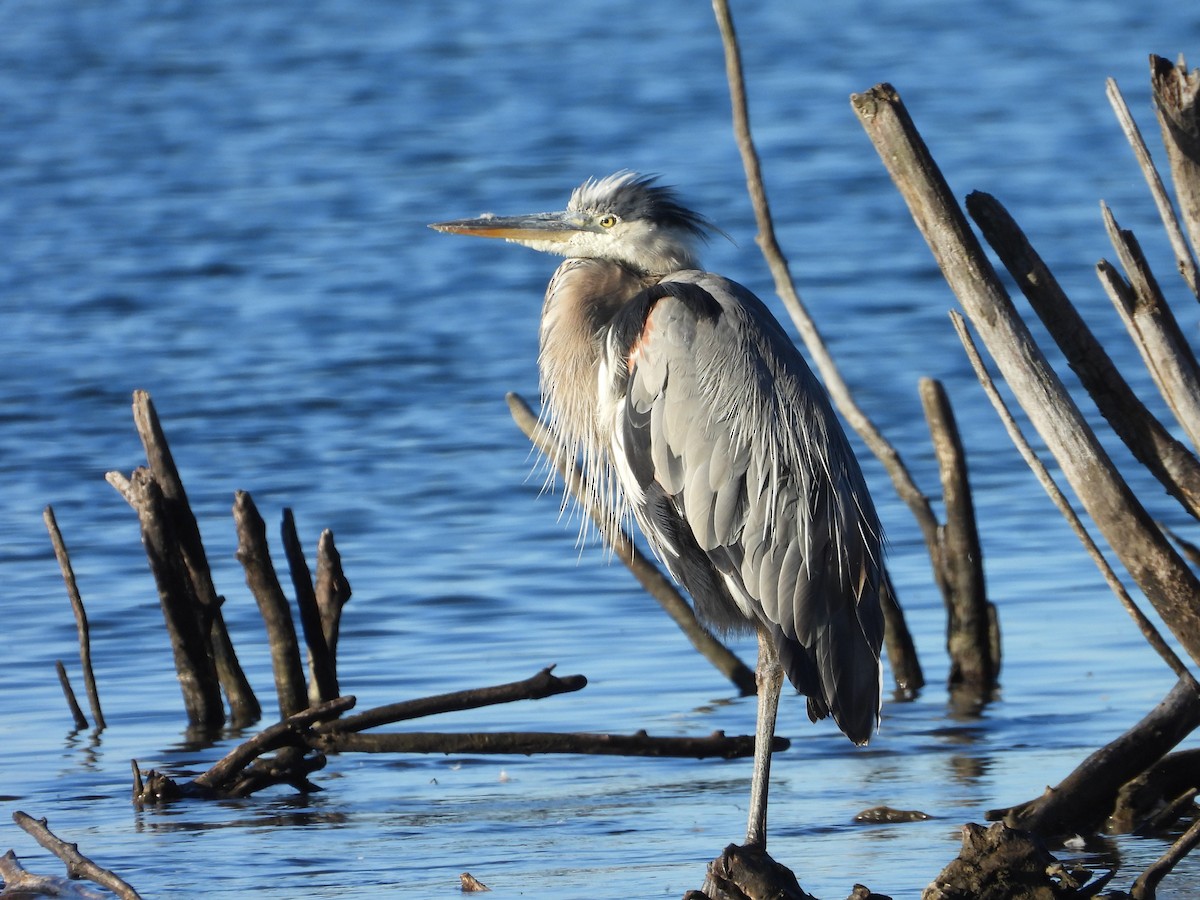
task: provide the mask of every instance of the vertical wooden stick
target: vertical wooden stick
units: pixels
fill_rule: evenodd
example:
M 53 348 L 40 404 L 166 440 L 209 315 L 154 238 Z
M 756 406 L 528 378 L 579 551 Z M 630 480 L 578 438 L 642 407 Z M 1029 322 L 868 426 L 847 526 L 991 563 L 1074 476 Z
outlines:
M 137 468 L 128 480 L 118 473 L 109 472 L 107 478 L 137 511 L 141 525 L 143 542 L 156 585 L 175 660 L 176 669 L 190 724 L 208 730 L 219 728 L 225 720 L 220 684 L 209 648 L 207 623 L 201 621 L 200 608 L 194 594 L 194 588 L 177 542 L 172 532 L 161 489 L 148 468 Z
M 920 392 L 940 468 L 945 512 L 945 523 L 940 529 L 941 558 L 946 579 L 947 649 L 951 662 L 949 685 L 957 694 L 957 699 L 973 706 L 988 701 L 997 685 L 1000 666 L 998 625 L 995 609 L 986 596 L 981 548 L 976 525 L 965 456 L 951 406 L 942 385 L 934 379 L 924 378 L 920 380 Z
M 315 705 L 338 697 L 337 680 L 322 626 L 321 617 L 309 568 L 305 559 L 296 529 L 292 509 L 284 508 L 281 529 L 283 543 L 295 592 L 297 608 L 307 648 L 310 677 L 308 692 L 310 704 Z
M 133 394 L 134 421 L 146 453 L 149 467 L 162 491 L 165 507 L 196 597 L 205 620 L 210 648 L 221 685 L 229 702 L 232 725 L 245 726 L 261 717 L 261 707 L 238 660 L 221 611 L 223 600 L 216 592 L 199 528 L 150 395 L 141 389 Z
M 288 605 L 272 563 L 267 543 L 265 524 L 248 492 L 237 491 L 233 510 L 239 541 L 237 556 L 244 568 L 247 582 L 255 598 L 267 629 L 281 718 L 285 718 L 308 708 L 305 684 L 295 629 Z
M 97 729 L 102 730 L 107 726 L 102 712 L 91 659 L 89 626 L 85 610 L 64 540 L 57 524 L 52 507 L 46 506 L 43 515 L 74 613 L 80 646 L 80 656 L 85 686 L 91 710 Z M 86 727 L 86 721 L 82 727 Z
M 351 596 L 351 587 L 342 570 L 340 554 L 336 547 L 332 530 L 326 529 L 321 533 L 318 544 L 316 584 L 315 588 L 322 629 L 335 677 L 341 612 Z
M 1150 60 L 1152 90 L 1176 196 L 1194 251 L 1200 253 L 1200 70 L 1193 69 L 1189 72 L 1182 56 L 1176 65 L 1164 58 L 1151 55 Z

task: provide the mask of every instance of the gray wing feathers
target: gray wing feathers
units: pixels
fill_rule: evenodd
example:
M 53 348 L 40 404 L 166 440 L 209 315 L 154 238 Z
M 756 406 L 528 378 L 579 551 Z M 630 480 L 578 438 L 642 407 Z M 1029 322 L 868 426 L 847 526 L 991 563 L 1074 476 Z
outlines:
M 881 532 L 852 452 L 817 381 L 763 305 L 743 288 L 714 276 L 693 272 L 670 277 L 702 287 L 720 306 L 720 315 L 705 315 L 674 295 L 655 300 L 630 365 L 624 401 L 640 414 L 649 411 L 649 426 L 636 434 L 650 446 L 624 449 L 646 455 L 653 463 L 653 477 L 729 588 L 729 596 L 705 598 L 685 582 L 700 611 L 724 626 L 737 619 L 737 610 L 713 616 L 714 605 L 734 599 L 743 617 L 772 631 L 791 681 L 810 698 L 810 716 L 834 715 L 842 729 L 856 742 L 865 741 L 873 728 L 878 705 L 878 654 L 883 629 L 877 596 L 882 575 Z M 661 534 L 634 509 L 657 551 L 672 553 Z

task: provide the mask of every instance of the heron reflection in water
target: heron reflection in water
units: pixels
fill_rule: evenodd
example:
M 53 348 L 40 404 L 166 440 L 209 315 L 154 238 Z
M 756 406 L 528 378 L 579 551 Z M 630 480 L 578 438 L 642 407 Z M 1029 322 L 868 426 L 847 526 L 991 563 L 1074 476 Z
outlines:
M 492 216 L 434 224 L 440 231 L 506 240 L 565 257 L 549 283 L 542 309 L 539 362 L 545 419 L 564 458 L 581 463 L 586 489 L 615 525 L 630 514 L 671 574 L 690 593 L 698 619 L 719 632 L 756 631 L 758 714 L 747 845 L 765 847 L 771 745 L 783 675 L 805 696 L 812 721 L 830 716 L 853 743 L 865 744 L 880 720 L 882 618 L 879 597 L 884 584 L 882 533 L 863 475 L 822 387 L 776 319 L 753 293 L 735 282 L 700 269 L 697 247 L 714 227 L 653 178 L 624 171 L 577 187 L 565 211 L 509 217 Z

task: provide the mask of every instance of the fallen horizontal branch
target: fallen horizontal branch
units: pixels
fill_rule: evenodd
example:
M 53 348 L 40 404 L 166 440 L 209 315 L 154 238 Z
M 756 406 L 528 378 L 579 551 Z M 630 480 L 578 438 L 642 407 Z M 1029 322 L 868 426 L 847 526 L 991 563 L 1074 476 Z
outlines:
M 313 730 L 321 734 L 343 734 L 359 732 L 377 726 L 431 715 L 523 700 L 535 700 L 559 694 L 577 691 L 586 686 L 588 680 L 582 675 L 572 675 L 561 678 L 552 675 L 553 665 L 524 680 L 505 684 L 442 694 L 373 708 L 356 715 L 320 723 Z
M 727 737 L 721 731 L 707 737 L 652 737 L 641 731 L 631 735 L 537 732 L 452 733 L 413 732 L 408 733 L 359 734 L 327 734 L 320 738 L 320 747 L 329 752 L 486 754 L 528 755 L 549 753 L 691 758 L 740 758 L 754 756 L 754 736 Z M 787 739 L 776 737 L 772 745 L 774 753 L 786 750 L 791 745 Z

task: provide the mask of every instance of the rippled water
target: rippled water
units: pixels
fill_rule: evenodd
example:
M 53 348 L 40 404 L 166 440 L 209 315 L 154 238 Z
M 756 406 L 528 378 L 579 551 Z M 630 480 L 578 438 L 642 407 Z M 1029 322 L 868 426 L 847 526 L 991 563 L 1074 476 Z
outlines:
M 700 884 L 704 865 L 743 830 L 750 763 L 584 758 L 333 758 L 308 798 L 277 790 L 243 801 L 133 810 L 127 760 L 186 774 L 207 768 L 223 751 L 184 743 L 182 709 L 135 518 L 102 475 L 140 462 L 128 401 L 136 387 L 152 392 L 198 515 L 237 646 L 265 705 L 273 699 L 261 625 L 233 555 L 232 491 L 249 489 L 271 524 L 291 506 L 310 550 L 321 528 L 334 529 L 355 592 L 341 633 L 341 685 L 366 705 L 526 677 L 550 662 L 590 678 L 583 693 L 421 722 L 420 728 L 744 733 L 753 729 L 753 699 L 739 699 L 599 549 L 578 551 L 503 404 L 505 390 L 536 396 L 535 345 L 539 297 L 555 261 L 515 248 L 447 239 L 423 226 L 452 216 L 558 208 L 581 178 L 626 167 L 662 173 L 735 239 L 713 243 L 706 262 L 770 296 L 730 131 L 721 50 L 708 7 L 693 2 L 282 4 L 112 2 L 101 6 L 8 0 L 0 15 L 0 311 L 6 334 L 0 435 L 2 600 L 0 806 L 32 813 L 150 896 L 452 896 L 467 869 L 504 897 L 671 897 Z M 1096 204 L 1103 197 L 1147 245 L 1168 288 L 1182 298 L 1142 182 L 1104 101 L 1104 77 L 1116 75 L 1150 135 L 1146 55 L 1200 54 L 1200 11 L 1186 3 L 796 4 L 737 4 L 755 125 L 781 238 L 805 296 L 859 398 L 932 493 L 937 483 L 915 387 L 923 374 L 945 380 L 970 452 L 991 593 L 1000 607 L 1006 649 L 1003 698 L 974 721 L 946 714 L 941 611 L 916 529 L 874 460 L 865 463 L 892 539 L 892 564 L 931 685 L 915 703 L 886 705 L 884 729 L 868 751 L 855 751 L 827 724 L 809 726 L 801 702 L 784 703 L 779 727 L 794 743 L 775 765 L 771 847 L 818 897 L 844 897 L 855 881 L 911 898 L 958 852 L 957 827 L 989 808 L 1031 798 L 1168 691 L 1172 678 L 1143 644 L 1015 454 L 976 387 L 945 316 L 954 303 L 846 100 L 882 79 L 896 84 L 956 192 L 986 189 L 1006 202 L 1133 375 L 1136 362 L 1089 269 L 1107 250 Z M 72 734 L 52 664 L 75 659 L 74 625 L 39 515 L 47 503 L 59 514 L 92 621 L 95 661 L 109 727 L 102 735 Z M 850 817 L 878 803 L 931 812 L 921 825 L 856 827 Z M 37 870 L 58 866 L 11 824 L 0 841 Z M 1163 850 L 1158 841 L 1118 840 L 1131 872 Z M 1194 894 L 1194 862 L 1161 895 Z M 1185 328 L 1195 334 L 1196 306 L 1180 299 Z M 1165 502 L 1154 513 L 1187 528 Z

